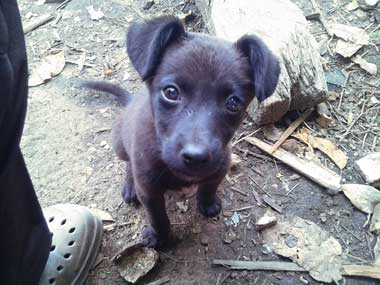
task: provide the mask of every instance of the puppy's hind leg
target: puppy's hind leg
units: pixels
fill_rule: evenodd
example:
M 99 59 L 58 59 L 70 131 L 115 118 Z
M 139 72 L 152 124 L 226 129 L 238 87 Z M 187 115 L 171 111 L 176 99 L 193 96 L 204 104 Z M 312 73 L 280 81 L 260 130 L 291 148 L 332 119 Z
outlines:
M 140 203 L 138 199 L 136 194 L 133 176 L 131 164 L 128 160 L 127 162 L 126 173 L 124 184 L 122 190 L 122 196 L 124 201 L 128 204 L 133 203 L 137 205 L 141 204 Z

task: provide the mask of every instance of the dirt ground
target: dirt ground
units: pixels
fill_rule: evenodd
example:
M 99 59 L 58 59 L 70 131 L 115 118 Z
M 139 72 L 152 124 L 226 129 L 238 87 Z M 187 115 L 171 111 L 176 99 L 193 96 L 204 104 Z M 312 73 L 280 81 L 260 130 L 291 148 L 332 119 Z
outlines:
M 189 29 L 196 31 L 206 31 L 199 12 L 192 1 L 184 0 L 157 1 L 147 10 L 147 1 L 117 0 L 108 1 L 92 0 L 69 0 L 67 5 L 57 10 L 59 3 L 42 4 L 37 1 L 19 0 L 24 26 L 45 13 L 56 13 L 59 17 L 26 35 L 30 71 L 48 53 L 55 49 L 65 50 L 66 64 L 62 73 L 48 82 L 37 87 L 30 88 L 28 114 L 22 143 L 22 147 L 39 199 L 44 207 L 58 203 L 76 203 L 110 212 L 119 225 L 112 231 L 105 232 L 101 252 L 87 283 L 107 285 L 125 284 L 110 258 L 127 243 L 138 239 L 144 223 L 144 210 L 123 204 L 120 193 L 124 172 L 124 164 L 112 153 L 110 133 L 111 125 L 120 107 L 107 95 L 82 90 L 77 86 L 80 79 L 104 79 L 119 83 L 132 92 L 138 88 L 140 81 L 126 56 L 125 47 L 126 30 L 132 21 L 161 14 L 183 15 L 191 11 L 192 15 L 187 20 Z M 339 241 L 352 262 L 367 264 L 374 260 L 372 250 L 375 239 L 364 226 L 366 215 L 356 210 L 343 194 L 330 194 L 324 189 L 302 177 L 294 177 L 295 172 L 242 141 L 233 151 L 242 159 L 236 170 L 230 172 L 220 190 L 224 210 L 217 218 L 209 220 L 200 216 L 196 210 L 192 188 L 180 193 L 169 193 L 167 197 L 168 210 L 177 243 L 160 253 L 160 264 L 140 282 L 145 284 L 164 277 L 170 277 L 169 284 L 320 284 L 305 273 L 232 271 L 211 265 L 212 259 L 276 260 L 281 259 L 265 247 L 260 236 L 251 224 L 266 211 L 267 205 L 258 206 L 251 189 L 255 190 L 259 195 L 269 194 L 282 208 L 283 214 L 296 215 L 316 223 Z M 326 72 L 344 69 L 351 72 L 345 88 L 329 85 L 330 92 L 339 94 L 337 100 L 328 101 L 335 120 L 328 130 L 319 127 L 313 117 L 307 121 L 314 134 L 333 140 L 349 157 L 348 165 L 342 173 L 345 181 L 352 183 L 364 183 L 354 166 L 355 160 L 372 151 L 380 151 L 379 131 L 380 127 L 379 108 L 373 108 L 359 118 L 342 141 L 338 139 L 361 112 L 363 103 L 371 96 L 380 99 L 378 76 L 371 76 L 357 66 L 327 51 L 323 56 L 326 61 Z M 342 7 L 347 1 L 327 1 L 321 1 L 323 10 L 329 20 L 372 30 L 380 24 L 374 20 L 374 11 L 357 10 L 349 12 Z M 358 51 L 380 68 L 380 54 L 377 49 L 379 42 Z M 318 21 L 309 21 L 311 30 L 318 42 L 329 38 Z M 97 21 L 91 20 L 86 7 L 91 5 L 105 13 L 103 18 Z M 247 206 L 254 208 L 239 211 L 239 225 L 233 226 L 229 223 L 233 209 L 240 209 Z M 247 118 L 237 136 L 251 132 L 257 127 Z M 346 278 L 346 284 L 380 284 L 373 281 L 356 278 Z M 182 202 L 189 207 L 185 212 L 179 208 L 177 202 Z M 337 168 L 325 158 L 324 163 L 337 172 Z M 304 9 L 305 1 L 298 0 L 297 4 Z M 341 107 L 337 108 L 342 93 Z M 286 195 L 286 189 L 293 189 Z M 84 65 L 79 62 L 85 58 Z

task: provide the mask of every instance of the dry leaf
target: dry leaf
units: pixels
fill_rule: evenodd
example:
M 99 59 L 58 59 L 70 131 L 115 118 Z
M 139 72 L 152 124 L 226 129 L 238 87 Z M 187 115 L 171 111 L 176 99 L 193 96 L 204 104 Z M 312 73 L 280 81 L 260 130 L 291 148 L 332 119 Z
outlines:
M 132 283 L 136 283 L 139 279 L 147 274 L 151 270 L 155 267 L 158 261 L 159 255 L 157 251 L 151 248 L 146 248 L 139 244 L 134 244 L 129 246 L 128 246 L 117 256 L 113 258 L 118 268 L 120 275 L 128 282 Z
M 62 72 L 65 66 L 65 58 L 64 51 L 61 50 L 56 53 L 48 55 L 40 62 L 36 68 L 32 69 L 28 84 L 31 88 L 42 84 L 49 80 L 53 77 L 56 76 Z
M 369 45 L 369 36 L 364 30 L 359 28 L 341 24 L 337 23 L 331 24 L 331 30 L 333 34 L 340 38 L 337 43 L 335 50 L 336 52 L 344 57 L 350 57 L 356 53 L 363 45 Z
M 104 222 L 115 222 L 115 221 L 109 213 L 99 209 L 95 208 L 89 208 L 89 209 L 93 215 L 94 215 Z
M 375 188 L 371 186 L 358 184 L 342 184 L 342 189 L 347 198 L 348 198 L 355 207 L 364 212 L 370 214 L 373 212 L 375 206 L 380 203 L 380 191 Z
M 264 137 L 268 140 L 274 142 L 276 142 L 280 138 L 284 131 L 274 126 L 274 124 L 270 124 L 263 127 L 263 129 Z
M 264 241 L 272 247 L 276 253 L 289 258 L 308 271 L 313 278 L 318 281 L 329 282 L 333 281 L 337 282 L 342 279 L 341 271 L 342 269 L 342 262 L 341 257 L 342 251 L 341 246 L 338 241 L 314 223 L 298 217 L 292 217 L 288 219 L 283 218 L 274 226 L 263 231 Z
M 305 128 L 300 129 L 302 130 L 292 135 L 304 143 L 314 148 L 318 149 L 322 152 L 326 154 L 341 170 L 347 165 L 348 160 L 346 154 L 342 150 L 338 149 L 336 145 L 332 142 L 326 139 L 322 138 L 315 137 L 311 135 L 309 130 Z
M 369 41 L 369 36 L 365 31 L 364 29 L 359 28 L 342 24 L 337 23 L 333 23 L 331 26 L 331 30 L 333 34 L 339 38 L 343 39 L 345 41 L 357 44 L 364 45 L 368 45 Z
M 369 73 L 369 74 L 374 75 L 377 73 L 377 68 L 376 64 L 368 62 L 359 55 L 358 55 L 351 58 L 352 61 L 357 64 L 362 68 Z

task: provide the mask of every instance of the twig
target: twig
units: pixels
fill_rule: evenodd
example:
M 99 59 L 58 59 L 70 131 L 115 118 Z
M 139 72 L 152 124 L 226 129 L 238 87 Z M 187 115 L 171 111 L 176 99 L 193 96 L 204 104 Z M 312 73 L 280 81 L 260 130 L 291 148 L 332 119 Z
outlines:
M 247 135 L 240 138 L 234 142 L 232 143 L 232 147 L 233 147 L 237 144 L 249 137 L 253 136 L 254 135 L 262 129 L 260 128 L 256 130 Z
M 345 89 L 345 88 L 348 83 L 348 82 L 351 72 L 348 72 L 347 77 L 346 77 L 344 85 L 340 94 L 339 102 L 338 105 L 337 109 L 340 110 L 342 102 Z
M 246 206 L 241 208 L 229 210 L 231 212 L 236 212 L 248 210 L 253 208 L 253 206 Z
M 60 5 L 56 7 L 56 10 L 59 10 L 65 8 L 68 3 L 72 1 L 70 0 L 65 0 L 65 1 L 60 4 Z
M 47 14 L 40 17 L 33 22 L 28 25 L 25 26 L 24 30 L 24 34 L 26 34 L 47 23 L 55 18 L 55 15 L 51 14 Z
M 240 190 L 234 187 L 231 187 L 231 190 L 236 192 L 244 196 L 248 196 L 248 194 L 247 193 Z
M 362 106 L 360 113 L 357 117 L 350 125 L 346 130 L 344 134 L 341 136 L 340 137 L 340 141 L 342 141 L 350 132 L 350 131 L 352 128 L 361 117 L 365 114 L 364 111 L 365 106 L 367 101 L 365 101 Z
M 334 36 L 334 34 L 331 30 L 327 20 L 326 19 L 318 5 L 315 0 L 312 0 L 310 1 L 314 9 L 319 15 L 319 20 L 329 36 L 332 37 Z
M 227 260 L 213 260 L 212 263 L 214 265 L 221 265 L 226 267 L 230 269 L 245 270 L 260 270 L 281 271 L 307 271 L 295 263 L 291 262 L 269 261 L 249 261 Z
M 166 277 L 161 278 L 157 280 L 147 284 L 148 285 L 159 285 L 167 283 L 171 280 L 170 279 L 167 275 Z
M 258 270 L 281 271 L 294 271 L 303 272 L 308 271 L 303 268 L 295 263 L 291 262 L 271 261 L 249 261 L 227 260 L 213 260 L 212 263 L 214 265 L 220 265 L 230 269 L 243 270 Z M 370 266 L 351 264 L 343 265 L 342 270 L 343 275 L 350 276 L 355 276 L 368 277 L 376 279 L 380 279 L 380 266 Z
M 300 117 L 295 120 L 285 131 L 278 140 L 272 147 L 270 153 L 272 153 L 277 150 L 282 143 L 296 130 L 298 126 L 302 124 L 308 116 L 312 113 L 313 109 L 309 109 L 302 113 Z

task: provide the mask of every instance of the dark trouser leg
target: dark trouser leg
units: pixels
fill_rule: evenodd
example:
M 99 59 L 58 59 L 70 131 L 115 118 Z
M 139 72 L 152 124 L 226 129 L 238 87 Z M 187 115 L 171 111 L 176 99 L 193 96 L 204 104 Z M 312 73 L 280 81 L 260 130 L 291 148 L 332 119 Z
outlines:
M 22 131 L 25 117 L 27 97 L 27 68 L 24 38 L 16 0 L 0 0 L 0 284 L 22 285 L 37 284 L 48 257 L 51 240 L 50 234 L 44 219 L 26 168 L 19 146 Z

